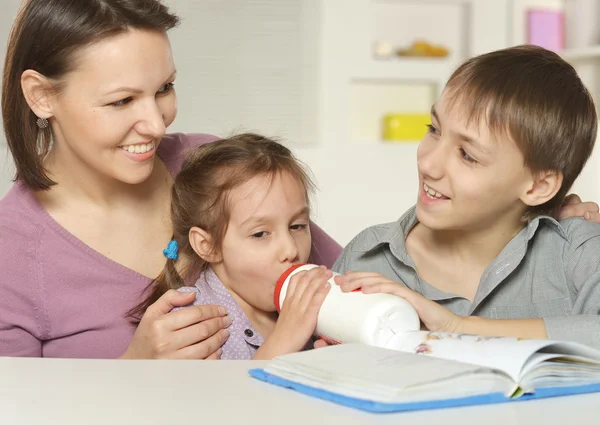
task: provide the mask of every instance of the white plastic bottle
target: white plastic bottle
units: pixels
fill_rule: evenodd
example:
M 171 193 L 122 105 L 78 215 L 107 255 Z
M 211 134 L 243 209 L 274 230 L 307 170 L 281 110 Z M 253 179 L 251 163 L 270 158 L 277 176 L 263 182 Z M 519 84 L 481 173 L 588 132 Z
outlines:
M 402 298 L 391 294 L 378 293 L 374 294 L 365 294 L 358 290 L 344 293 L 332 278 L 340 274 L 335 273 L 330 280 L 331 288 L 319 312 L 317 326 L 315 334 L 330 343 L 346 343 L 357 342 L 382 347 L 392 342 L 394 335 L 404 332 L 420 330 L 420 320 L 413 306 Z M 319 266 L 312 264 L 299 264 L 291 267 L 280 277 L 275 287 L 274 302 L 278 313 L 283 304 L 291 276 L 298 272 L 311 269 Z

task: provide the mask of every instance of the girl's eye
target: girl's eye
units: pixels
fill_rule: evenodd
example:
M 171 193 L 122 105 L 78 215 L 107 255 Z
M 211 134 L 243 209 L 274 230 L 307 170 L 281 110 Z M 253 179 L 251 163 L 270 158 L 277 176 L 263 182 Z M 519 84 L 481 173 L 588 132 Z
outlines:
M 128 97 L 118 101 L 110 103 L 111 106 L 118 107 L 123 106 L 131 102 L 133 99 L 132 97 Z
M 260 231 L 262 232 L 258 232 L 251 235 L 251 237 L 257 239 L 261 239 L 268 235 L 266 231 Z
M 174 83 L 172 82 L 170 83 L 168 83 L 162 86 L 160 90 L 158 92 L 160 95 L 169 93 L 174 87 Z
M 303 230 L 307 228 L 308 227 L 306 223 L 305 225 L 304 223 L 302 224 L 295 224 L 290 226 L 290 229 L 293 230 Z
M 476 163 L 477 161 L 472 157 L 462 148 L 459 149 L 461 157 L 466 161 L 470 163 Z
M 439 134 L 439 132 L 437 128 L 432 124 L 427 124 L 428 132 L 429 133 L 435 134 Z

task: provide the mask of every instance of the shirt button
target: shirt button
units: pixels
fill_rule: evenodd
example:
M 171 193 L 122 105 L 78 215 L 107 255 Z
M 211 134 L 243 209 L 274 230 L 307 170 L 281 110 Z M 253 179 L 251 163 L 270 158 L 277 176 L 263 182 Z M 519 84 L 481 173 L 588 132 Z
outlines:
M 245 331 L 244 332 L 247 337 L 253 337 L 254 333 L 251 329 L 245 329 Z

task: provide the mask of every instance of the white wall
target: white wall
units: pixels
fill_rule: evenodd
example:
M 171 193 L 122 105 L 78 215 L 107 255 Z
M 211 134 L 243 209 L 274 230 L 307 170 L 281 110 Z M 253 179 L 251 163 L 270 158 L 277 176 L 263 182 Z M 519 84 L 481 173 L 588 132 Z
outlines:
M 167 0 L 184 19 L 182 25 L 171 34 L 178 72 L 179 115 L 171 130 L 213 132 L 223 135 L 242 127 L 263 131 L 270 135 L 290 136 L 292 149 L 312 168 L 319 189 L 315 201 L 315 220 L 341 243 L 345 244 L 358 232 L 369 225 L 394 220 L 415 201 L 417 188 L 416 160 L 416 144 L 383 144 L 373 140 L 354 144 L 349 136 L 352 92 L 350 84 L 355 68 L 358 73 L 379 72 L 379 67 L 362 66 L 355 53 L 369 43 L 355 44 L 358 35 L 371 30 L 361 25 L 368 0 L 304 0 L 299 10 L 304 18 L 299 27 L 308 39 L 301 41 L 287 31 L 294 49 L 301 49 L 299 58 L 291 59 L 283 44 L 271 54 L 282 65 L 287 59 L 296 69 L 293 74 L 303 81 L 286 92 L 285 80 L 264 75 L 265 79 L 243 82 L 234 66 L 254 66 L 248 57 L 236 63 L 237 56 L 261 47 L 248 44 L 242 50 L 235 46 L 236 41 L 252 35 L 259 27 L 241 26 L 237 29 L 245 35 L 228 34 L 236 28 L 227 19 L 245 20 L 247 14 L 267 16 L 271 6 L 289 21 L 293 16 L 283 12 L 296 10 L 298 0 L 212 0 Z M 476 0 L 473 4 L 479 14 L 469 31 L 471 53 L 476 54 L 510 44 L 509 11 L 505 0 Z M 586 170 L 576 189 L 585 199 L 600 201 L 598 189 L 600 167 L 594 166 Z M 2 0 L 3 10 L 0 16 L 0 47 L 3 55 L 10 25 L 20 2 L 16 0 Z M 8 189 L 11 171 L 0 134 L 0 196 Z M 244 7 L 244 14 L 236 13 L 233 5 L 254 4 L 259 8 Z M 286 119 L 272 120 L 273 115 L 282 111 L 287 114 L 290 125 L 286 126 Z M 409 22 L 402 25 L 418 27 L 419 22 Z M 312 60 L 310 55 L 315 53 L 315 39 L 319 52 Z M 349 10 L 359 11 L 352 17 L 346 16 Z M 288 21 L 288 29 L 299 23 Z M 259 34 L 271 46 L 273 41 Z M 597 151 L 594 164 L 600 164 Z M 220 8 L 227 8 L 220 16 Z M 257 79 L 263 74 L 255 73 Z
M 4 143 L 0 142 L 0 197 L 2 197 L 6 191 L 10 188 L 13 169 L 11 160 L 9 156 L 7 147 Z
M 4 64 L 4 58 L 6 50 L 6 45 L 9 31 L 20 4 L 20 0 L 2 0 L 2 13 L 0 13 L 0 64 Z M 9 156 L 5 141 L 4 134 L 2 128 L 2 122 L 0 118 L 0 198 L 10 188 L 12 175 L 13 172 L 12 161 Z

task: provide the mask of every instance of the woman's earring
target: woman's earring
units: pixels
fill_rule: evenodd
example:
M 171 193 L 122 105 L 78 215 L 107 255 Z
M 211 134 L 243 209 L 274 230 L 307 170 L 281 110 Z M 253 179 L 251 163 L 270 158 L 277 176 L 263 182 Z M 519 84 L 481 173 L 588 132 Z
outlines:
M 45 118 L 38 118 L 36 122 L 37 126 L 41 129 L 45 129 L 48 128 L 49 124 L 47 119 Z

